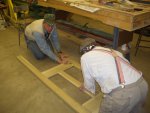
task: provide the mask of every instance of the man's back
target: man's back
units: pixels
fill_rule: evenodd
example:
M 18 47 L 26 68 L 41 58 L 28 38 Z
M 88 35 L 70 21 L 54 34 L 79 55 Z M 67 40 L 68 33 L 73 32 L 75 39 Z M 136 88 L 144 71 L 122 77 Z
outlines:
M 107 53 L 107 51 L 111 52 L 111 50 L 107 48 L 99 47 L 95 47 L 92 51 L 85 53 L 81 58 L 81 63 L 83 72 L 87 79 L 83 79 L 86 80 L 87 80 L 87 87 L 90 87 L 89 90 L 90 88 L 92 92 L 96 89 L 92 88 L 94 84 L 92 77 L 96 80 L 101 87 L 102 92 L 104 93 L 108 93 L 112 91 L 112 89 L 113 89 L 120 86 L 118 76 L 117 69 L 114 57 L 110 54 Z M 121 61 L 121 66 L 123 73 L 125 81 L 125 85 L 133 83 L 138 80 L 141 76 L 141 73 L 140 73 Z M 115 51 L 117 55 L 123 59 L 127 62 L 128 62 L 122 55 L 120 52 Z M 88 82 L 89 81 L 90 83 L 90 78 L 93 83 L 90 86 Z M 106 50 L 106 52 L 104 51 L 100 51 L 102 50 Z M 88 69 L 88 73 L 87 71 Z
M 26 37 L 27 35 L 30 40 L 34 40 L 35 37 L 33 36 L 33 32 L 37 32 L 43 34 L 44 36 L 43 23 L 44 19 L 38 19 L 40 20 L 36 20 L 30 24 L 26 27 L 25 31 Z

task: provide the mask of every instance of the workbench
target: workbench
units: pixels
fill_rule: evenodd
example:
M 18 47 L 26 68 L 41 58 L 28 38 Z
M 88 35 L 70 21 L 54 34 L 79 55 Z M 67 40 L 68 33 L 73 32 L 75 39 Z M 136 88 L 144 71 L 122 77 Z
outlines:
M 138 5 L 138 7 L 134 9 L 136 10 L 129 12 L 131 11 L 125 11 L 113 8 L 114 7 L 103 5 L 98 4 L 100 3 L 93 3 L 89 5 L 91 6 L 100 8 L 100 10 L 93 13 L 83 10 L 80 9 L 69 5 L 69 4 L 62 2 L 64 1 L 54 0 L 48 0 L 46 1 L 42 0 L 38 0 L 38 5 L 46 7 L 56 8 L 54 9 L 66 11 L 71 13 L 76 14 L 90 18 L 96 20 L 100 21 L 105 24 L 108 25 L 109 25 L 114 27 L 114 31 L 113 48 L 116 49 L 117 49 L 118 45 L 119 31 L 119 29 L 125 30 L 131 32 L 133 31 L 147 26 L 150 25 L 150 5 L 142 4 Z

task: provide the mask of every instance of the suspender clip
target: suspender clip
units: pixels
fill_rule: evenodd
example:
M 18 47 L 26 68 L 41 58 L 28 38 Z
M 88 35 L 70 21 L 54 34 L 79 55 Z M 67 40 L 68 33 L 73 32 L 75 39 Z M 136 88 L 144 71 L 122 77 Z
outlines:
M 125 83 L 122 83 L 120 84 L 121 88 L 125 88 Z

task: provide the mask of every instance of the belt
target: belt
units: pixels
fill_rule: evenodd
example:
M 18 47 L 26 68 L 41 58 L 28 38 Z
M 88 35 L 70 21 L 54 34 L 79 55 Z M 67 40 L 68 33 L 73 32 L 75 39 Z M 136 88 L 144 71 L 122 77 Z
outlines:
M 122 89 L 129 88 L 136 86 L 144 80 L 144 79 L 145 78 L 141 77 L 135 82 L 124 86 L 126 87 L 123 88 L 120 86 L 112 90 L 109 94 L 114 93 L 116 91 L 118 91 Z

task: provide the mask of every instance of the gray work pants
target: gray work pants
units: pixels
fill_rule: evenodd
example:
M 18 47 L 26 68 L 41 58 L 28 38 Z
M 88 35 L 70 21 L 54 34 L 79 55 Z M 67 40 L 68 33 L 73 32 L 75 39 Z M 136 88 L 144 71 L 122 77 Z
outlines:
M 125 88 L 120 88 L 122 87 L 115 89 L 110 93 L 105 95 L 100 106 L 100 108 L 99 113 L 143 113 L 143 111 L 141 111 L 142 107 L 143 103 L 144 104 L 147 94 L 148 90 L 148 85 L 147 83 L 143 78 L 142 76 L 138 81 L 129 85 L 125 86 Z

